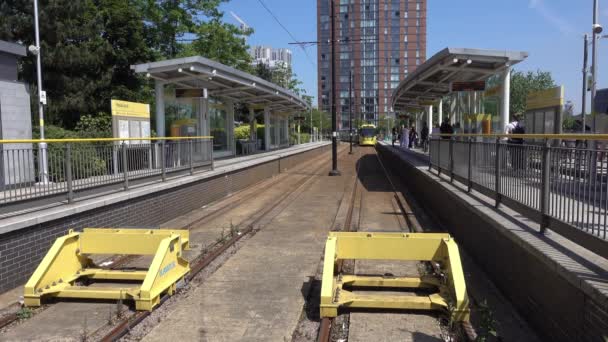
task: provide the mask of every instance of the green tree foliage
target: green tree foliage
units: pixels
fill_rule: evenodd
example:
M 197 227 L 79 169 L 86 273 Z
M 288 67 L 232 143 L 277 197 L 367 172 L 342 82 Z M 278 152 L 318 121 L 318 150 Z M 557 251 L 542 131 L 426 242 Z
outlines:
M 195 29 L 196 39 L 190 44 L 185 46 L 185 51 L 189 54 L 199 55 L 219 62 L 226 65 L 248 72 L 252 72 L 251 57 L 248 52 L 249 47 L 246 42 L 245 37 L 251 34 L 253 30 L 243 31 L 237 26 L 227 23 L 222 22 L 222 13 L 218 13 L 208 21 L 202 23 Z
M 526 73 L 519 71 L 513 72 L 511 76 L 511 97 L 510 99 L 511 103 L 510 110 L 513 114 L 526 112 L 526 102 L 527 96 L 530 92 L 535 91 L 548 89 L 556 86 L 554 81 L 550 72 L 547 72 L 538 70 L 535 73 L 530 71 Z
M 264 63 L 258 63 L 256 66 L 254 71 L 255 75 L 267 81 L 271 82 L 273 81 L 273 77 L 272 70 Z
M 323 131 L 331 131 L 331 115 L 325 112 L 320 111 L 316 107 L 312 111 L 312 121 L 313 127 L 316 127 L 320 129 L 323 128 Z M 311 113 L 310 112 L 306 113 L 302 113 L 298 115 L 306 118 L 300 122 L 300 128 L 301 132 L 311 132 L 310 119 Z
M 180 44 L 180 40 L 189 34 L 196 33 L 198 27 L 204 22 L 206 18 L 214 18 L 221 17 L 221 13 L 218 9 L 219 4 L 228 0 L 134 0 L 144 15 L 150 44 L 154 46 L 160 56 L 167 58 L 173 58 L 179 55 L 183 49 L 188 47 Z
M 43 78 L 43 87 L 47 92 L 49 103 L 46 109 L 46 121 L 50 124 L 55 124 L 70 128 L 75 126 L 81 115 L 93 113 L 109 112 L 110 99 L 113 95 L 128 100 L 141 98 L 142 81 L 129 69 L 131 64 L 148 60 L 150 54 L 143 38 L 143 21 L 136 7 L 130 6 L 128 2 L 117 0 L 42 0 L 39 4 Z M 26 45 L 34 44 L 33 15 L 32 1 L 22 0 L 0 3 L 0 39 L 20 42 Z M 36 84 L 35 56 L 29 56 L 21 60 L 21 79 L 32 85 Z M 34 112 L 37 106 L 37 101 L 33 101 Z
M 548 89 L 556 86 L 554 81 L 550 72 L 537 70 L 536 72 L 529 71 L 527 72 L 517 71 L 513 70 L 511 74 L 511 81 L 510 110 L 511 115 L 525 112 L 526 108 L 526 100 L 529 93 L 535 91 Z M 488 88 L 500 85 L 500 77 L 494 77 L 488 81 Z M 498 104 L 495 102 L 486 103 L 486 109 L 492 111 L 498 110 Z

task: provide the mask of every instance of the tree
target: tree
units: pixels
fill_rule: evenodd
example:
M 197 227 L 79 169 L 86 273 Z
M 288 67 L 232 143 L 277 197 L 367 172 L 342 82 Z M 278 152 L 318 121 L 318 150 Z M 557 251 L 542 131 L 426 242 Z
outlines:
M 191 44 L 184 44 L 185 50 L 189 55 L 193 54 L 202 56 L 247 72 L 252 72 L 251 57 L 248 52 L 248 47 L 245 37 L 251 34 L 253 30 L 243 31 L 238 27 L 221 21 L 223 14 L 219 12 L 215 16 L 206 22 L 202 22 L 195 30 L 196 37 Z
M 272 71 L 268 66 L 267 64 L 263 63 L 258 63 L 256 66 L 254 71 L 255 75 L 267 81 L 272 82 Z
M 47 123 L 60 125 L 67 128 L 74 128 L 81 115 L 103 113 L 110 113 L 110 99 L 115 96 L 128 100 L 136 100 L 145 97 L 142 87 L 143 81 L 130 70 L 130 65 L 148 60 L 151 55 L 143 36 L 143 22 L 137 8 L 124 1 L 116 0 L 40 0 L 39 14 L 43 77 L 43 87 L 47 92 L 49 103 L 45 110 Z M 20 42 L 26 45 L 34 44 L 33 15 L 32 1 L 18 0 L 7 6 L 5 1 L 0 6 L 0 17 L 7 18 L 0 23 L 0 39 Z M 32 86 L 36 86 L 36 75 L 35 58 L 32 56 L 21 59 L 21 78 Z M 32 108 L 36 112 L 38 104 L 33 95 Z
M 302 82 L 297 79 L 297 75 L 292 70 L 291 66 L 284 63 L 278 63 L 272 70 L 272 82 L 286 89 L 288 89 L 298 95 L 302 95 L 307 92 L 302 88 Z
M 215 18 L 222 15 L 217 7 L 228 0 L 133 0 L 144 15 L 147 33 L 149 38 L 148 43 L 155 48 L 161 57 L 168 58 L 173 58 L 179 55 L 183 48 L 188 48 L 178 42 L 189 34 L 196 33 L 196 30 L 206 18 Z
M 524 113 L 526 109 L 526 103 L 527 97 L 530 92 L 548 89 L 556 86 L 554 81 L 550 72 L 537 70 L 536 73 L 530 71 L 526 73 L 519 71 L 513 72 L 511 76 L 511 93 L 510 102 L 511 100 L 510 110 L 511 114 Z

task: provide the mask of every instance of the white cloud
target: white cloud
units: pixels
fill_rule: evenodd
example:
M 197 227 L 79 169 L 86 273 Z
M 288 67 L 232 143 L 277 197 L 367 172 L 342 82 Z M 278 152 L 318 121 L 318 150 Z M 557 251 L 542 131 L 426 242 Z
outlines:
M 563 34 L 571 34 L 576 32 L 574 28 L 563 18 L 556 13 L 550 8 L 545 5 L 544 0 L 529 0 L 529 8 L 534 10 L 549 23 L 557 28 Z

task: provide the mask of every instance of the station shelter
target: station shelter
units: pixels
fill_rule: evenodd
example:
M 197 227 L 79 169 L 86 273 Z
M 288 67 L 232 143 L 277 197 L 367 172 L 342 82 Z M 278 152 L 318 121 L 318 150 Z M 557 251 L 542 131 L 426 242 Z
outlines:
M 509 121 L 510 91 L 510 79 L 512 66 L 526 59 L 529 53 L 519 51 L 489 50 L 459 48 L 445 48 L 426 61 L 404 79 L 394 91 L 392 98 L 392 106 L 397 115 L 407 113 L 415 119 L 416 128 L 419 132 L 424 122 L 428 123 L 431 132 L 442 123 L 445 115 L 449 116 L 450 122 L 457 133 L 502 133 Z M 437 115 L 433 115 L 433 106 L 438 106 Z
M 295 93 L 255 76 L 200 56 L 190 57 L 133 65 L 132 70 L 155 80 L 155 116 L 157 137 L 186 136 L 213 136 L 213 154 L 215 158 L 227 157 L 236 155 L 235 122 L 235 105 L 244 105 L 249 109 L 250 135 L 248 140 L 240 142 L 242 146 L 246 146 L 248 153 L 260 149 L 267 151 L 289 146 L 289 118 L 291 114 L 308 111 L 309 105 Z M 263 136 L 258 136 L 256 123 L 263 114 L 264 125 Z

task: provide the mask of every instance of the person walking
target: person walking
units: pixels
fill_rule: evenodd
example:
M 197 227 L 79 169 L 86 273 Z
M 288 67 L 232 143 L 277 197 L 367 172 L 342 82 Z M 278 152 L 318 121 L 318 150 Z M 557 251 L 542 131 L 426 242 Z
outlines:
M 418 134 L 416 130 L 415 126 L 412 126 L 410 130 L 409 139 L 409 144 L 408 146 L 411 150 L 414 146 L 415 147 L 417 139 L 418 139 Z
M 427 151 L 429 134 L 429 128 L 426 122 L 424 122 L 421 131 L 421 136 L 420 134 L 421 140 L 421 146 L 424 152 L 426 152 Z
M 404 125 L 402 125 L 401 128 L 401 132 L 400 147 L 407 149 L 409 145 L 409 133 L 408 128 Z
M 525 155 L 525 151 L 521 145 L 523 145 L 524 139 L 520 137 L 509 137 L 507 140 L 507 149 L 510 159 L 512 169 L 517 170 L 522 170 L 527 163 L 527 159 Z M 521 122 L 521 118 L 519 114 L 513 116 L 513 121 L 508 124 L 505 129 L 505 133 L 509 135 L 520 134 L 525 134 L 525 128 Z

